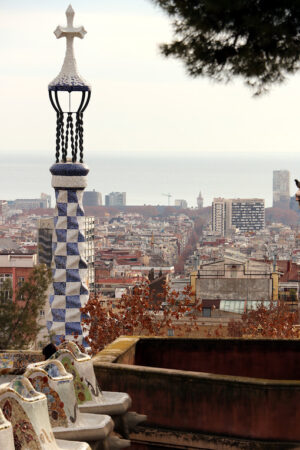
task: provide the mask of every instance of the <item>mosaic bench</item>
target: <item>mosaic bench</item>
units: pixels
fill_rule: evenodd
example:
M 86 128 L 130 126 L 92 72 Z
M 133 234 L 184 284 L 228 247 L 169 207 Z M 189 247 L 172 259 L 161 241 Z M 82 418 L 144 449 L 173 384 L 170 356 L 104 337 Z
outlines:
M 0 375 L 20 375 L 24 373 L 28 364 L 38 362 L 44 360 L 44 358 L 41 352 L 27 351 L 14 351 L 6 351 L 0 352 Z M 0 380 L 1 383 L 1 377 Z
M 20 450 L 24 449 L 29 450 L 91 450 L 89 445 L 85 442 L 56 440 L 49 420 L 46 396 L 34 390 L 28 379 L 23 376 L 17 376 L 9 383 L 0 384 L 0 409 L 2 410 L 0 416 L 0 448 L 7 450 Z M 7 424 L 11 423 L 11 427 Z M 13 441 L 10 437 L 13 436 Z
M 98 414 L 109 414 L 113 419 L 115 423 L 115 428 L 123 437 L 128 438 L 130 432 L 138 424 L 146 420 L 146 416 L 138 414 L 132 411 L 128 411 L 132 403 L 130 396 L 126 393 L 120 392 L 102 391 L 96 379 L 92 360 L 90 356 L 81 352 L 77 345 L 71 341 L 67 341 L 59 346 L 58 351 L 52 355 L 51 359 L 57 359 L 63 364 L 66 370 L 72 374 L 74 378 L 75 392 L 80 411 Z

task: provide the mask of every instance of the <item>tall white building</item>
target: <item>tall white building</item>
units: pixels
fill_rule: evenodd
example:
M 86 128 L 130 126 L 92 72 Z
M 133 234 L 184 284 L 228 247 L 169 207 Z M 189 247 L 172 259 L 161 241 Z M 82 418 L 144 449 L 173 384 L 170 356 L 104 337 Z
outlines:
M 4 200 L 0 200 L 0 224 L 4 224 L 8 216 L 9 209 L 8 204 L 8 202 Z
M 273 207 L 285 208 L 289 208 L 290 196 L 290 172 L 287 170 L 273 170 Z
M 230 227 L 228 221 L 230 218 L 230 204 L 227 199 L 226 201 L 224 198 L 216 198 L 213 200 L 212 207 L 212 230 L 224 236 L 226 232 Z
M 40 198 L 44 201 L 46 202 L 46 208 L 51 208 L 51 195 L 45 194 L 46 193 L 41 193 L 41 194 Z
M 212 204 L 212 230 L 219 233 L 223 236 L 232 229 L 237 229 L 243 232 L 252 231 L 257 231 L 265 228 L 265 203 L 263 199 L 231 199 L 215 198 Z
M 183 199 L 175 199 L 175 207 L 177 207 L 181 209 L 187 209 L 188 205 L 187 201 Z
M 95 189 L 92 191 L 84 191 L 83 196 L 83 206 L 102 206 L 102 196 L 100 192 L 95 191 Z
M 112 192 L 106 195 L 105 196 L 105 206 L 125 206 L 126 204 L 126 192 Z

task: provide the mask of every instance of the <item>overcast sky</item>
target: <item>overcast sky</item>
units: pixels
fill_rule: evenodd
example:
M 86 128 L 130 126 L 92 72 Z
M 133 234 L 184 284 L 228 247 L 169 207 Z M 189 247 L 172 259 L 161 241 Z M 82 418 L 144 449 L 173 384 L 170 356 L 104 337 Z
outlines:
M 83 25 L 88 32 L 84 40 L 75 39 L 75 52 L 80 73 L 92 84 L 92 101 L 85 115 L 86 133 L 85 146 L 88 152 L 106 152 L 115 153 L 138 152 L 142 155 L 150 152 L 160 154 L 205 153 L 209 151 L 260 152 L 297 152 L 300 146 L 299 115 L 300 79 L 298 74 L 283 85 L 274 87 L 271 93 L 258 99 L 239 81 L 226 85 L 217 84 L 206 79 L 190 79 L 181 63 L 161 56 L 158 49 L 159 43 L 169 41 L 172 35 L 169 18 L 149 0 L 75 0 L 71 3 L 75 11 L 74 25 Z M 48 101 L 47 84 L 60 72 L 65 50 L 65 39 L 56 40 L 53 32 L 58 24 L 64 25 L 66 20 L 64 12 L 70 2 L 62 0 L 0 0 L 0 97 L 1 101 L 0 114 L 1 132 L 0 149 L 7 152 L 32 151 L 37 152 L 54 151 L 55 131 L 55 114 Z

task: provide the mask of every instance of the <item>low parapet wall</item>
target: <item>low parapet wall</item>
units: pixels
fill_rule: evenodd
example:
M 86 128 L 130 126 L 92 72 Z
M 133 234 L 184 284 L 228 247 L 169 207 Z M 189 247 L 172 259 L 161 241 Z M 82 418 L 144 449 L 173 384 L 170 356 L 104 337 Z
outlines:
M 248 339 L 224 338 L 220 339 L 212 338 L 202 338 L 198 339 L 188 338 L 141 338 L 136 344 L 134 361 L 136 365 L 202 372 L 256 378 L 295 380 L 300 380 L 300 340 Z
M 249 449 L 268 448 L 292 449 L 300 448 L 300 381 L 294 380 L 273 380 L 223 375 L 208 373 L 122 364 L 114 362 L 102 362 L 100 352 L 94 360 L 95 373 L 103 389 L 123 391 L 128 392 L 132 397 L 134 409 L 141 413 L 148 415 L 147 426 L 151 428 L 172 430 L 176 432 L 194 433 L 245 439 L 255 442 L 255 446 L 244 447 Z M 145 338 L 135 342 L 128 340 L 124 342 L 122 338 L 114 343 L 114 355 L 119 344 L 123 349 L 118 357 L 110 359 L 116 361 L 130 350 L 131 354 Z M 109 345 L 105 351 L 105 357 L 107 361 L 109 350 Z M 258 446 L 257 441 L 264 441 L 263 446 Z M 209 448 L 224 448 L 217 445 Z M 274 444 L 265 444 L 269 440 Z M 173 352 L 169 346 L 168 351 Z M 176 339 L 172 341 L 176 344 Z

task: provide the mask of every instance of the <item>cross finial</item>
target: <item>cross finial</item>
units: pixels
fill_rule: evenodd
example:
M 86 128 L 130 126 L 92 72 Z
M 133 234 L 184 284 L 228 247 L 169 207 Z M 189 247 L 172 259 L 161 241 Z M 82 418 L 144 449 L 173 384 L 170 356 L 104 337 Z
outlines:
M 66 38 L 66 52 L 63 66 L 60 73 L 56 79 L 51 82 L 49 86 L 49 90 L 90 90 L 90 87 L 80 76 L 77 71 L 76 61 L 74 56 L 73 43 L 75 37 L 84 38 L 86 31 L 83 26 L 78 27 L 74 27 L 73 23 L 75 12 L 70 4 L 66 11 L 67 26 L 58 26 L 54 32 L 55 35 L 58 39 L 64 37 Z
M 68 27 L 73 27 L 73 21 L 75 13 L 73 9 L 71 4 L 70 4 L 67 9 L 66 11 L 67 23 Z
M 82 39 L 83 39 L 86 33 L 86 31 L 83 26 L 78 27 L 74 27 L 73 24 L 74 17 L 75 13 L 71 5 L 72 4 L 70 4 L 66 11 L 67 22 L 67 26 L 63 27 L 59 25 L 54 32 L 54 33 L 58 39 L 62 37 L 71 38 L 78 37 Z

